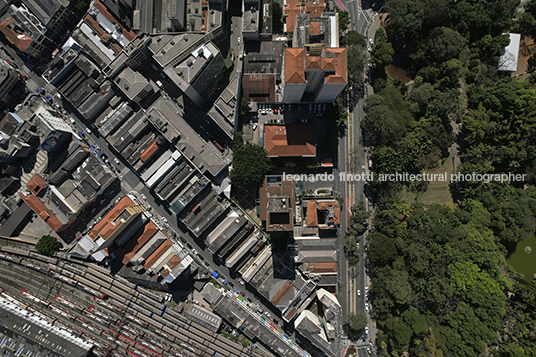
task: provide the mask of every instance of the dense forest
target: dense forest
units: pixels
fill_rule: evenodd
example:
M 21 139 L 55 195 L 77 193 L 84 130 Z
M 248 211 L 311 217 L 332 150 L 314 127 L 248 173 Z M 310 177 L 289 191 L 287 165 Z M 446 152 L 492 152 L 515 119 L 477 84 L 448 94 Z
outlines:
M 366 141 L 374 147 L 373 170 L 378 173 L 408 172 L 415 173 L 434 168 L 449 156 L 448 148 L 455 142 L 459 145 L 462 162 L 456 169 L 462 173 L 512 173 L 526 175 L 524 182 L 488 183 L 472 181 L 452 184 L 450 188 L 456 203 L 452 206 L 409 203 L 400 198 L 403 185 L 414 185 L 413 190 L 426 190 L 426 183 L 415 184 L 388 182 L 372 182 L 375 207 L 374 221 L 369 236 L 369 265 L 372 277 L 373 316 L 379 327 L 377 344 L 381 356 L 536 356 L 536 284 L 518 277 L 507 267 L 506 258 L 514 251 L 516 244 L 536 233 L 536 96 L 534 76 L 523 82 L 506 72 L 497 72 L 500 51 L 510 41 L 505 32 L 517 32 L 525 36 L 536 36 L 536 0 L 529 0 L 519 12 L 519 0 L 387 0 L 384 7 L 388 15 L 385 30 L 378 31 L 371 54 L 375 94 L 365 100 L 366 116 L 362 123 Z M 395 58 L 415 77 L 410 85 L 388 78 L 383 67 Z M 528 70 L 533 72 L 535 60 L 531 57 Z M 462 129 L 456 136 L 453 131 L 454 126 Z

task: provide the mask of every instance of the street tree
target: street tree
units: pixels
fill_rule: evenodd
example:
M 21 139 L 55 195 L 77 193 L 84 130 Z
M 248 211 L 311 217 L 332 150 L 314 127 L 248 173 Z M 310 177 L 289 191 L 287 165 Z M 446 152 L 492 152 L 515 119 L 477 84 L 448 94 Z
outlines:
M 54 237 L 50 235 L 45 235 L 40 238 L 35 247 L 38 252 L 48 255 L 52 255 L 57 252 L 62 248 L 62 244 Z

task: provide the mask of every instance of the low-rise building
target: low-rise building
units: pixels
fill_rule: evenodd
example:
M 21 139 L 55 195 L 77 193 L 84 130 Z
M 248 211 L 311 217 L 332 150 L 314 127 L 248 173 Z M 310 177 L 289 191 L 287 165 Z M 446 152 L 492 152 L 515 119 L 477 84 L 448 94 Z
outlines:
M 314 125 L 264 125 L 264 144 L 268 157 L 316 157 L 316 144 L 315 129 Z
M 294 223 L 294 208 L 295 204 L 294 181 L 284 180 L 282 176 L 270 175 L 272 176 L 266 176 L 263 184 L 260 189 L 260 217 L 265 223 L 266 231 L 292 231 Z

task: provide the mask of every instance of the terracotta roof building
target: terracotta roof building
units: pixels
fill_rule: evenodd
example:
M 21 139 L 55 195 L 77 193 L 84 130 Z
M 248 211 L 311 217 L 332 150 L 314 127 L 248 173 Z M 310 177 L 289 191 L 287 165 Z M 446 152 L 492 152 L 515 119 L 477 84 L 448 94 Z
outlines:
M 65 34 L 66 27 L 73 16 L 73 12 L 66 7 L 63 1 L 57 0 L 26 0 L 23 5 L 19 7 L 11 5 L 0 21 L 0 31 L 5 34 L 6 39 L 23 52 L 31 56 L 40 57 L 43 53 L 54 50 L 55 44 L 51 39 Z
M 316 157 L 315 132 L 314 125 L 264 125 L 265 147 L 268 157 Z
M 347 53 L 345 48 L 326 48 L 318 55 L 309 55 L 305 48 L 287 48 L 284 53 L 283 66 L 284 66 L 283 91 L 283 102 L 288 102 L 293 103 L 303 101 L 328 102 L 333 101 L 346 86 L 348 77 L 347 70 Z

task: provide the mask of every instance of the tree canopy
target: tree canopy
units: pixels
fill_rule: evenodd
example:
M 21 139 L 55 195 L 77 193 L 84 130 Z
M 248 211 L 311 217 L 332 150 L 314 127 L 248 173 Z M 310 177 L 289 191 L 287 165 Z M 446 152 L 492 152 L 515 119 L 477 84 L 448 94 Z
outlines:
M 57 252 L 62 248 L 62 244 L 54 237 L 50 235 L 45 235 L 40 238 L 35 247 L 37 251 L 43 254 L 52 255 Z
M 249 143 L 244 143 L 242 137 L 242 133 L 236 133 L 234 141 L 233 152 L 232 169 L 229 176 L 234 189 L 243 189 L 247 187 L 251 184 L 261 184 L 266 174 L 271 170 L 272 166 L 265 149 L 257 145 Z

